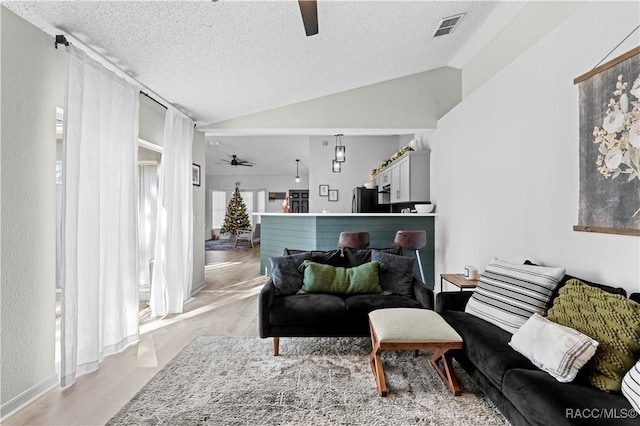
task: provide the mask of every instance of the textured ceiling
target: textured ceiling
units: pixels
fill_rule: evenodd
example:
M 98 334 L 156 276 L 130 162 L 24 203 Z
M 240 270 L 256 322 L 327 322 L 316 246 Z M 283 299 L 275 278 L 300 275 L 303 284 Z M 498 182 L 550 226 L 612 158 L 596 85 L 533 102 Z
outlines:
M 461 68 L 483 48 L 524 6 L 526 2 L 442 1 L 318 1 L 319 35 L 305 37 L 297 0 L 264 1 L 202 0 L 198 1 L 3 1 L 3 5 L 51 35 L 59 33 L 69 34 L 91 47 L 160 96 L 189 114 L 200 124 L 207 124 L 327 95 L 444 66 Z M 436 39 L 430 37 L 441 19 L 462 12 L 467 13 L 453 34 Z

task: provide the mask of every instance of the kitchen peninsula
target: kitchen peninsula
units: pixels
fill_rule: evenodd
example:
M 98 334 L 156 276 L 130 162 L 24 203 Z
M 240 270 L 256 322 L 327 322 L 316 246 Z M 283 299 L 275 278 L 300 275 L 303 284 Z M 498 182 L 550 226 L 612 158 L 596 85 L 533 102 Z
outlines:
M 270 266 L 269 257 L 283 256 L 284 248 L 306 250 L 328 250 L 337 249 L 338 235 L 343 231 L 367 231 L 370 235 L 370 248 L 381 248 L 390 247 L 398 230 L 426 230 L 427 245 L 419 250 L 427 286 L 433 289 L 434 283 L 434 224 L 436 214 L 396 213 L 254 213 L 254 216 L 261 216 L 260 246 L 261 254 L 261 272 L 270 275 Z M 404 256 L 415 257 L 415 252 L 405 251 Z M 415 272 L 419 275 L 416 262 Z

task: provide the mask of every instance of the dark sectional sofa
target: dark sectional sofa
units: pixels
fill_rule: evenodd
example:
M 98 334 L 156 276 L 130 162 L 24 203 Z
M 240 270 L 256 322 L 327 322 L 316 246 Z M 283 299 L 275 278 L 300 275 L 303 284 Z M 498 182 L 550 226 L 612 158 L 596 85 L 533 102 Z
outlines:
M 484 320 L 463 312 L 472 292 L 440 292 L 436 297 L 436 310 L 464 339 L 464 349 L 455 352 L 453 356 L 490 398 L 514 426 L 526 425 L 554 426 L 567 425 L 640 425 L 640 418 L 635 418 L 630 404 L 622 394 L 604 392 L 590 385 L 579 375 L 572 383 L 561 383 L 545 372 L 540 370 L 527 359 L 508 345 L 512 334 Z M 626 296 L 624 289 L 600 285 L 581 280 L 587 284 L 598 287 L 608 292 Z M 565 276 L 556 290 L 555 297 L 559 289 L 572 277 Z M 639 296 L 635 294 L 630 297 L 637 301 Z M 552 298 L 547 308 L 554 303 Z
M 329 294 L 306 294 L 278 295 L 272 278 L 265 284 L 259 296 L 259 335 L 263 338 L 273 337 L 274 341 L 274 356 L 279 354 L 279 337 L 363 337 L 370 336 L 368 313 L 376 309 L 400 307 L 434 309 L 433 291 L 425 286 L 417 277 L 413 276 L 411 283 L 411 296 L 396 294 L 357 294 L 351 295 Z M 357 250 L 348 248 L 343 250 L 323 251 L 312 252 L 311 261 L 335 266 L 348 267 L 358 266 L 371 260 L 371 249 Z M 402 254 L 401 249 L 382 249 L 391 254 Z M 294 254 L 303 252 L 298 250 L 286 250 L 284 254 Z

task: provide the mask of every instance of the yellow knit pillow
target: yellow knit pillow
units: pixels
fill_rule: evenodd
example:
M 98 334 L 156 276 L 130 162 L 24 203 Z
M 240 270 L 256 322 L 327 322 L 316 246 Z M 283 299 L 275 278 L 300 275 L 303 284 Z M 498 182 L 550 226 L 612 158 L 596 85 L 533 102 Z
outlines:
M 599 345 L 595 355 L 585 367 L 589 381 L 594 386 L 605 391 L 619 391 L 624 374 L 635 364 L 640 354 L 640 305 L 620 295 L 611 294 L 598 288 L 587 285 L 576 279 L 572 279 L 562 288 L 548 313 L 548 319 L 559 324 L 570 327 L 598 341 Z

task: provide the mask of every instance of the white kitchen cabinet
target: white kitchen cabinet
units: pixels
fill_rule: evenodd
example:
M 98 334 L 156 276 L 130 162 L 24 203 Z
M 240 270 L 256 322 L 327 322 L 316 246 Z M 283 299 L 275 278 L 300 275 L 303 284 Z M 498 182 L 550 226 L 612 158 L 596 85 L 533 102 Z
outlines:
M 416 151 L 407 153 L 392 163 L 384 170 L 377 175 L 375 180 L 379 187 L 390 184 L 390 202 L 395 203 L 418 202 L 426 202 L 430 201 L 430 169 L 429 167 L 430 151 Z

